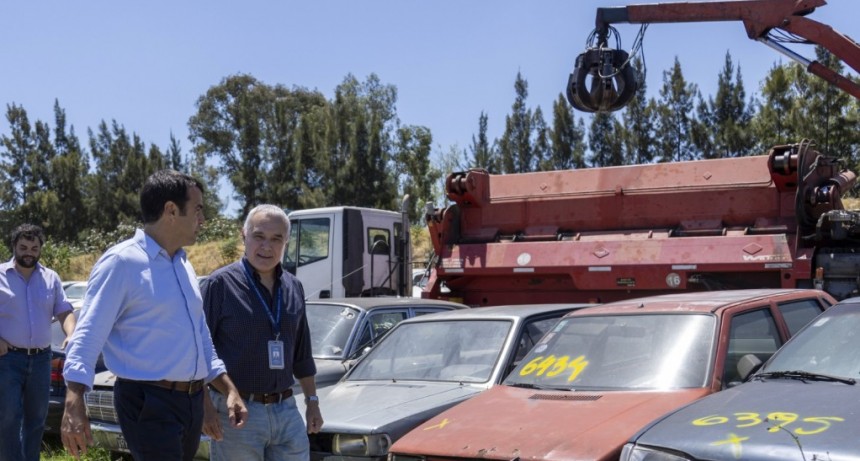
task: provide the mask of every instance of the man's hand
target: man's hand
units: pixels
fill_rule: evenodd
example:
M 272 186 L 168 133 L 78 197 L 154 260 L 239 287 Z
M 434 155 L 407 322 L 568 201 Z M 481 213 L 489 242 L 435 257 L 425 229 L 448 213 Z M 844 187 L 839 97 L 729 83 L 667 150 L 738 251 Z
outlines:
M 226 396 L 226 402 L 229 421 L 234 428 L 239 428 L 243 427 L 248 418 L 248 411 L 242 399 L 239 394 L 239 392 L 226 373 L 223 373 L 219 375 L 210 383 L 217 391 Z
M 88 418 L 86 414 L 86 408 L 83 395 L 85 390 L 85 386 L 79 383 L 67 382 L 67 388 L 64 412 L 61 425 L 61 437 L 63 445 L 69 453 L 77 459 L 82 455 L 87 454 L 87 447 L 93 445 L 93 441 Z
M 318 401 L 312 401 L 307 403 L 306 412 L 307 430 L 308 434 L 312 434 L 319 433 L 322 427 L 323 423 Z
M 226 401 L 228 413 L 228 417 L 233 427 L 238 428 L 243 427 L 248 419 L 248 411 L 244 403 L 237 390 L 233 387 L 227 395 Z
M 5 355 L 8 351 L 8 344 L 4 339 L 0 338 L 0 356 L 1 356 Z
M 223 433 L 219 417 L 210 397 L 208 388 L 204 392 L 204 415 L 202 431 L 206 435 L 216 441 L 221 441 L 223 437 Z

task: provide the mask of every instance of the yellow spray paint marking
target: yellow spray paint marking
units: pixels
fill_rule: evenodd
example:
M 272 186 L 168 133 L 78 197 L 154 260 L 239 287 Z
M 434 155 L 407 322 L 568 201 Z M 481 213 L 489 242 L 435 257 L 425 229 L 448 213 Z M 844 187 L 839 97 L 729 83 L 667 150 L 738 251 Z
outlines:
M 796 428 L 794 432 L 799 435 L 810 435 L 817 434 L 826 430 L 831 426 L 831 421 L 838 422 L 844 422 L 844 418 L 838 417 L 808 417 L 801 420 L 804 422 L 808 422 L 821 424 L 821 426 L 817 428 L 806 429 L 801 427 L 802 428 Z
M 569 382 L 574 381 L 582 371 L 586 368 L 589 363 L 582 354 L 571 361 L 569 356 L 565 355 L 560 357 L 553 355 L 546 356 L 548 357 L 540 356 L 536 357 L 526 364 L 519 372 L 519 376 L 527 376 L 531 374 L 538 376 L 554 377 L 568 370 L 571 370 L 567 380 Z
M 780 412 L 774 412 L 768 414 L 766 420 L 770 422 L 776 422 L 777 424 L 773 426 L 768 428 L 768 432 L 778 432 L 782 427 L 792 423 L 797 420 L 798 416 L 796 413 Z
M 728 437 L 727 439 L 718 441 L 711 443 L 712 446 L 717 446 L 729 444 L 731 447 L 732 453 L 735 459 L 740 459 L 742 454 L 742 447 L 741 442 L 749 440 L 749 437 L 740 437 L 733 433 L 729 433 Z
M 422 430 L 440 429 L 444 428 L 449 422 L 448 418 L 444 418 L 443 421 L 438 424 L 426 427 Z
M 771 412 L 765 416 L 759 413 L 751 412 L 735 412 L 732 418 L 720 415 L 709 415 L 694 420 L 690 423 L 695 426 L 709 426 L 725 424 L 731 424 L 738 428 L 746 428 L 756 426 L 763 423 L 774 424 L 766 428 L 769 433 L 775 433 L 783 430 L 791 432 L 797 435 L 814 435 L 825 431 L 831 427 L 834 422 L 844 422 L 845 418 L 834 416 L 815 416 L 802 418 L 797 413 L 787 412 Z

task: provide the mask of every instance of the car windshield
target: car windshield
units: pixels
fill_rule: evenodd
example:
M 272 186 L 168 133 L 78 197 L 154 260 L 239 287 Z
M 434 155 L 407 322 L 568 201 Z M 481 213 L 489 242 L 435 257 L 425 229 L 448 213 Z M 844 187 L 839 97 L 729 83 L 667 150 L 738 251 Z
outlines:
M 444 381 L 479 383 L 487 382 L 493 374 L 512 324 L 505 320 L 451 320 L 447 321 L 431 321 L 400 324 L 394 329 L 361 360 L 347 379 L 348 381 L 369 380 L 399 380 Z
M 67 299 L 71 300 L 80 299 L 84 298 L 87 286 L 86 284 L 76 283 L 69 286 L 64 289 Z
M 345 349 L 351 333 L 360 315 L 357 309 L 342 305 L 332 304 L 315 304 L 308 304 L 306 309 L 311 338 L 313 357 L 318 358 L 345 359 Z
M 860 356 L 857 352 L 860 348 L 860 311 L 855 303 L 833 306 L 816 319 L 800 333 L 782 347 L 762 368 L 758 374 L 788 371 L 821 374 L 841 377 L 860 378 Z
M 649 389 L 703 387 L 710 366 L 715 334 L 715 318 L 710 315 L 678 314 L 639 314 L 641 315 L 586 316 L 565 318 L 533 348 L 503 383 L 509 385 L 561 389 Z

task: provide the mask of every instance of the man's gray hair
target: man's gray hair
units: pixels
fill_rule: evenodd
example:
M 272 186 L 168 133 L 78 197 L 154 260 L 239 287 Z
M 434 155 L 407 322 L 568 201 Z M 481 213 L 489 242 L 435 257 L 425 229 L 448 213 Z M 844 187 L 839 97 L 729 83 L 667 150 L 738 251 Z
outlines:
M 284 222 L 286 227 L 286 234 L 285 238 L 289 238 L 290 230 L 290 222 L 286 213 L 282 208 L 275 205 L 267 204 L 263 204 L 255 207 L 249 212 L 243 226 L 243 233 L 247 236 L 249 232 L 252 218 L 259 213 L 270 216 L 275 216 Z

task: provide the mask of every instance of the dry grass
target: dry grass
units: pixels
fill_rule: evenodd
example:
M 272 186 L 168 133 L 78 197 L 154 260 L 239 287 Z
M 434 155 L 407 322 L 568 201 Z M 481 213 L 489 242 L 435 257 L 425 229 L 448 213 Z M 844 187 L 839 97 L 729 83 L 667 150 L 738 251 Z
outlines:
M 234 241 L 217 241 L 194 245 L 186 248 L 189 259 L 198 275 L 207 275 L 216 269 L 234 261 L 241 255 L 244 249 L 240 240 L 236 243 L 235 252 L 230 259 L 226 256 L 231 256 L 224 246 L 230 245 Z M 60 274 L 63 280 L 87 280 L 90 271 L 100 255 L 90 254 L 71 258 L 69 273 Z

